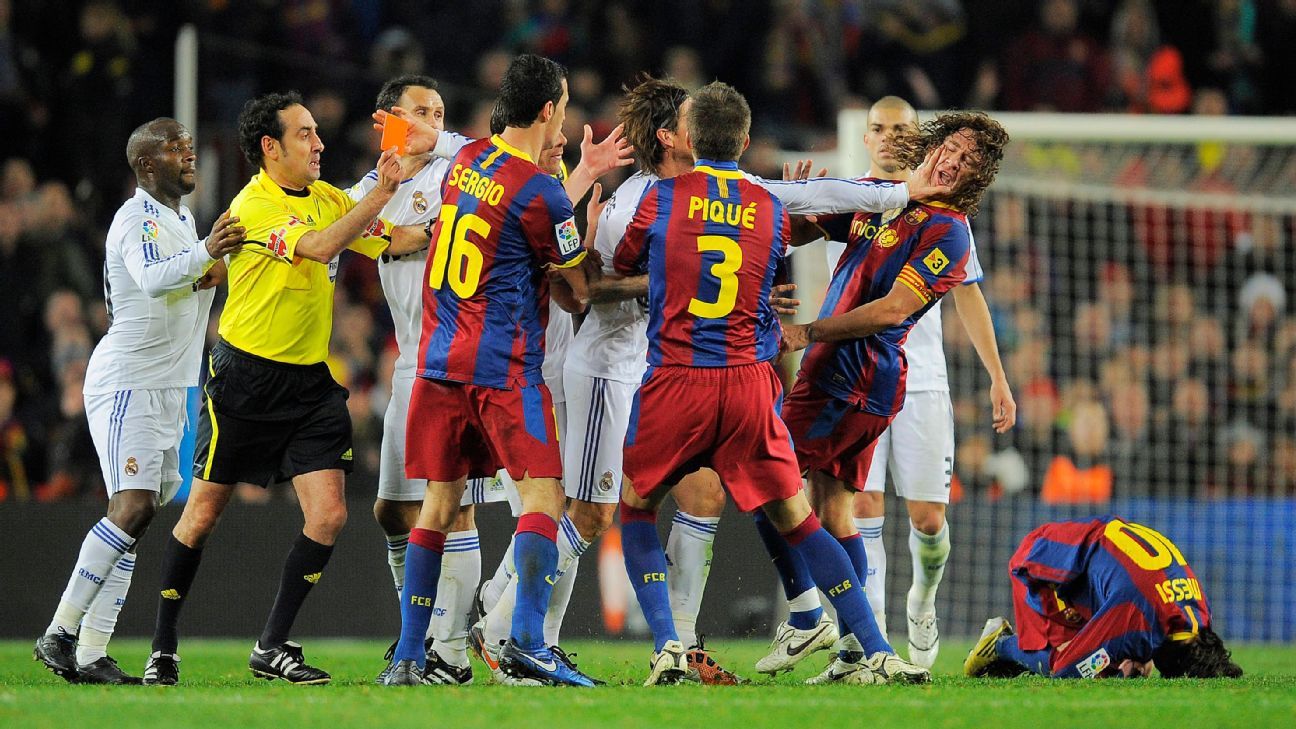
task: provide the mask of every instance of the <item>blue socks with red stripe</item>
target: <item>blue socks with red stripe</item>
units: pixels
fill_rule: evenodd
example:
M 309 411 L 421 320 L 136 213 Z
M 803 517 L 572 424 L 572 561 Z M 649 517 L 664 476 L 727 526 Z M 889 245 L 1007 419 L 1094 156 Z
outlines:
M 1051 655 L 1048 649 L 1029 651 L 1020 648 L 1017 635 L 1009 635 L 999 638 L 996 644 L 996 650 L 1000 659 L 1011 661 L 1020 665 L 1035 674 L 1045 676 L 1051 676 Z
M 805 562 L 794 552 L 763 511 L 757 510 L 753 515 L 758 533 L 780 578 L 785 595 L 790 604 L 788 623 L 791 627 L 802 630 L 813 629 L 823 614 L 822 607 L 817 605 L 818 599 L 816 585 Z M 797 602 L 811 602 L 809 609 L 797 610 Z
M 636 593 L 641 609 L 654 637 L 654 651 L 660 651 L 666 642 L 678 639 L 671 608 L 667 577 L 667 561 L 657 530 L 655 512 L 633 507 L 622 501 L 620 505 L 622 528 L 622 547 L 627 573 Z
M 440 577 L 446 534 L 432 530 L 415 528 L 410 533 L 406 556 L 404 589 L 401 598 L 401 612 L 402 622 L 401 633 L 394 655 L 394 661 L 413 660 L 422 669 L 425 664 L 425 639 L 436 600 L 437 586 Z
M 515 643 L 525 651 L 534 651 L 544 647 L 544 623 L 555 579 L 558 557 L 556 541 L 558 524 L 552 517 L 540 512 L 529 512 L 519 517 L 514 539 L 514 558 L 518 582 L 510 636 Z
M 844 631 L 846 625 L 853 626 L 853 632 L 867 656 L 877 652 L 895 653 L 880 633 L 863 589 L 864 580 L 860 578 L 845 547 L 830 535 L 821 525 L 816 515 L 811 513 L 801 524 L 782 536 L 806 564 L 816 583 L 823 588 L 837 612 Z M 862 555 L 863 543 L 856 537 L 854 541 Z

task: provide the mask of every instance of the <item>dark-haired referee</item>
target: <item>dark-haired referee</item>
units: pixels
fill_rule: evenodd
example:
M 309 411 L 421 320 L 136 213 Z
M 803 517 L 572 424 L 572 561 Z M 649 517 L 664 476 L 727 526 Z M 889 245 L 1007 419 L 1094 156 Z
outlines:
M 322 143 L 312 116 L 296 93 L 271 93 L 247 102 L 239 118 L 240 143 L 247 160 L 261 168 L 229 206 L 247 230 L 246 244 L 228 260 L 229 295 L 219 326 L 220 340 L 212 351 L 195 453 L 195 477 L 188 501 L 167 545 L 156 627 L 144 682 L 169 685 L 178 682 L 177 617 L 199 566 L 203 546 L 237 484 L 292 480 L 306 522 L 288 555 L 274 606 L 248 664 L 256 676 L 299 684 L 327 684 L 330 674 L 305 663 L 301 646 L 288 640 L 291 626 L 310 588 L 319 580 L 346 519 L 343 475 L 351 470 L 352 434 L 345 389 L 333 380 L 325 364 L 331 331 L 334 287 L 341 252 L 348 248 L 375 259 L 384 252 L 399 255 L 426 247 L 428 239 L 423 227 L 395 227 L 377 217 L 402 180 L 398 154 L 384 150 L 378 161 L 379 184 L 361 200 L 353 201 L 341 190 L 319 180 Z

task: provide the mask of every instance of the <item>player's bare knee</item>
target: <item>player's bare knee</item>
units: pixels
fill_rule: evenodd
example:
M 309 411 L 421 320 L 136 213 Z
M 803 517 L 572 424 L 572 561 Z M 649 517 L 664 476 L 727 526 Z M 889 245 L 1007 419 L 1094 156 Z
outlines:
M 475 506 L 471 505 L 461 506 L 455 516 L 450 528 L 451 532 L 471 531 L 476 529 L 475 520 Z
M 688 514 L 705 517 L 721 517 L 726 501 L 726 496 L 716 473 L 706 470 L 694 474 L 684 480 L 676 490 L 674 495 L 679 508 Z
M 885 505 L 884 494 L 880 492 L 864 491 L 854 495 L 854 518 L 874 518 L 884 516 L 885 512 Z
M 332 544 L 345 525 L 347 518 L 347 510 L 345 501 L 337 501 L 318 507 L 306 516 L 306 523 L 303 530 L 306 534 L 316 541 L 327 544 Z
M 405 502 L 395 502 L 380 498 L 375 501 L 373 509 L 375 520 L 386 535 L 397 535 L 407 533 L 410 529 L 413 521 L 413 517 L 417 515 L 417 502 L 408 502 L 413 508 L 407 507 Z
M 132 537 L 137 539 L 142 536 L 151 522 L 157 510 L 157 495 L 154 491 L 130 489 L 118 492 L 110 500 L 107 512 L 109 520 Z
M 581 537 L 587 542 L 591 542 L 610 528 L 613 522 L 617 504 L 604 504 L 573 500 L 568 508 L 568 515 Z
M 937 535 L 945 525 L 945 505 L 931 502 L 910 502 L 909 507 L 911 523 L 916 530 L 927 535 Z

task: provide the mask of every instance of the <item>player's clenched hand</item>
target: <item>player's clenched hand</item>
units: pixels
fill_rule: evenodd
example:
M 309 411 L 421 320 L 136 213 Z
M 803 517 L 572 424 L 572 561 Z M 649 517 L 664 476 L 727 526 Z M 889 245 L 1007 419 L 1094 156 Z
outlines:
M 783 349 L 787 351 L 798 351 L 806 348 L 810 344 L 809 335 L 810 324 L 791 324 L 782 326 L 783 334 Z
M 584 136 L 580 146 L 581 156 L 580 164 L 585 166 L 595 179 L 619 167 L 633 164 L 632 156 L 634 149 L 623 135 L 623 125 L 616 126 L 603 141 L 596 144 L 593 141 L 593 130 L 587 123 L 584 127 Z
M 1016 423 L 1017 407 L 1008 383 L 1002 379 L 992 383 L 990 392 L 993 412 L 993 427 L 996 433 L 1003 434 L 1012 429 Z
M 400 156 L 394 146 L 392 149 L 384 150 L 380 156 L 377 163 L 378 182 L 377 189 L 389 194 L 394 194 L 401 182 L 403 175 L 400 163 Z
M 940 149 L 940 147 L 928 153 L 926 159 L 911 175 L 908 185 L 910 199 L 914 201 L 925 201 L 946 198 L 952 193 L 952 188 L 946 185 L 942 185 L 935 179 L 936 165 L 936 158 Z
M 437 131 L 424 120 L 397 106 L 392 108 L 390 113 L 408 122 L 410 126 L 406 139 L 405 148 L 406 154 L 413 155 L 421 154 L 431 151 L 435 144 L 437 137 Z M 377 131 L 382 132 L 389 112 L 379 109 L 371 115 L 374 121 L 373 128 Z
M 789 283 L 777 285 L 772 287 L 769 299 L 769 303 L 776 313 L 783 315 L 795 315 L 798 307 L 800 303 L 799 299 L 793 298 L 784 294 L 790 294 L 797 288 L 796 284 Z
M 220 259 L 229 254 L 237 251 L 244 242 L 246 231 L 244 227 L 237 225 L 239 218 L 231 216 L 228 210 L 220 215 L 214 225 L 212 230 L 205 243 L 206 248 L 210 256 L 214 259 Z

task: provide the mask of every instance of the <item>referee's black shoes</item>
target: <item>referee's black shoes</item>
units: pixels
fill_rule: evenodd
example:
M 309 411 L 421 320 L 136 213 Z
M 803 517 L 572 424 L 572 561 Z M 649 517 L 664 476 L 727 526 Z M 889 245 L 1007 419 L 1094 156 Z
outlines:
M 306 664 L 301 645 L 291 641 L 287 641 L 281 645 L 266 649 L 257 644 L 250 655 L 249 668 L 255 676 L 269 680 L 282 679 L 292 684 L 305 685 L 316 685 L 327 684 L 331 679 L 330 674 L 320 669 Z

